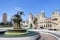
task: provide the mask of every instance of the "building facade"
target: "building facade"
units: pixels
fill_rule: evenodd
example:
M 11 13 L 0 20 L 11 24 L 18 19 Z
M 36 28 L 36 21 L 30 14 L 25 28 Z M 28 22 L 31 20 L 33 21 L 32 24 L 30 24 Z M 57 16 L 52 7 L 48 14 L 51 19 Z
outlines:
M 41 11 L 38 18 L 37 17 L 38 21 L 38 25 L 37 28 L 45 29 L 49 29 L 52 28 L 52 19 L 50 17 L 46 17 L 45 14 L 45 12 L 41 10 Z
M 53 24 L 53 28 L 58 29 L 60 30 L 60 16 L 58 8 L 57 10 L 53 11 L 51 15 L 52 22 Z
M 38 18 L 37 19 L 36 23 L 37 21 L 37 26 L 34 26 L 33 24 L 33 28 L 36 27 L 34 28 L 46 29 L 55 29 L 59 30 L 60 28 L 60 18 L 59 9 L 58 11 L 57 9 L 53 11 L 50 17 L 46 17 L 45 14 L 45 13 L 42 9 L 39 14 L 35 14 L 34 16 L 29 18 L 30 22 L 29 20 L 30 24 L 32 20 L 34 21 L 34 18 Z M 33 19 L 31 19 L 32 17 Z M 35 23 L 35 25 L 36 25 L 36 24 Z

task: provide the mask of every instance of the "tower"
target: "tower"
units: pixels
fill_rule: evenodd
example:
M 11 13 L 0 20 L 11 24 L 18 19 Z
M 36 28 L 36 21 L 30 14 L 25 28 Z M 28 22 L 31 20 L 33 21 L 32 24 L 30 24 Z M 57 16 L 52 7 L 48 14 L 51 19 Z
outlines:
M 31 28 L 32 28 L 33 20 L 33 16 L 31 12 L 30 11 L 28 18 L 29 16 L 29 25 L 27 25 Z
M 43 17 L 45 17 L 45 14 L 43 10 L 40 11 L 40 16 Z
M 3 13 L 3 23 L 6 24 L 7 20 L 7 13 Z

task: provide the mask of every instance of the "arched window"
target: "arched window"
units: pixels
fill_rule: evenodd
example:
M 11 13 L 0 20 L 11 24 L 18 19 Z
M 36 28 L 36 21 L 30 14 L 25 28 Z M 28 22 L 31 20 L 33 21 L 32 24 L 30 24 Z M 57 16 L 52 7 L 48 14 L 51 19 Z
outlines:
M 47 28 L 47 23 L 46 26 Z
M 50 27 L 50 24 L 48 24 L 48 27 Z
M 50 26 L 51 27 L 52 27 L 51 23 Z
M 44 26 L 45 28 L 45 25 Z

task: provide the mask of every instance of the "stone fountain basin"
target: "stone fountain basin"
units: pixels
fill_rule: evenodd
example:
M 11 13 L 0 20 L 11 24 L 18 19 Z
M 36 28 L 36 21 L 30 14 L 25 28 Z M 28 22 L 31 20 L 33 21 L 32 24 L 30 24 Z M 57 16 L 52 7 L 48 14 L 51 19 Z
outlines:
M 16 35 L 14 36 L 19 35 L 27 34 L 28 32 L 24 29 L 12 29 L 11 30 L 7 30 L 7 32 L 5 32 L 5 35 L 10 36 Z
M 8 36 L 4 34 L 6 31 L 0 31 L 0 40 L 38 40 L 40 38 L 40 34 L 35 32 L 29 31 L 30 32 L 25 34 L 19 35 L 15 35 L 9 36 L 8 34 Z

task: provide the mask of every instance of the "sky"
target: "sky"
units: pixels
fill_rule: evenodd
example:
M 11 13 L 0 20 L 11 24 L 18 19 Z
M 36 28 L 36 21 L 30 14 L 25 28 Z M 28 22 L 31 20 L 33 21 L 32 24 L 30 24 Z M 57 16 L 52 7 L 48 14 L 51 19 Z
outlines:
M 17 13 L 18 10 L 16 9 L 19 9 L 23 11 L 24 11 L 25 16 L 22 16 L 22 17 L 25 21 L 28 17 L 29 12 L 31 12 L 33 15 L 37 13 L 40 13 L 41 10 L 44 10 L 46 16 L 49 17 L 50 17 L 52 11 L 56 10 L 58 8 L 60 12 L 60 0 L 0 0 L 0 23 L 2 20 L 2 16 L 4 12 L 6 12 L 8 16 L 7 18 L 9 18 L 7 20 L 9 21 L 11 16 Z

